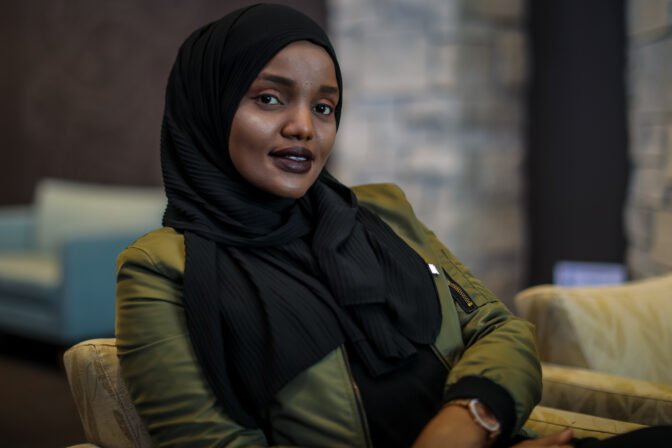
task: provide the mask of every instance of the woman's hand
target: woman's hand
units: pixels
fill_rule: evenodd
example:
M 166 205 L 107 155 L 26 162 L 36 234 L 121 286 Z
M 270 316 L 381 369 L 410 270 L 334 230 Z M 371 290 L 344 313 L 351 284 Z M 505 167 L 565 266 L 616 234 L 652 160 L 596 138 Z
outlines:
M 512 448 L 533 448 L 537 447 L 544 448 L 572 448 L 573 446 L 570 442 L 572 438 L 572 429 L 567 429 L 563 431 L 552 435 L 537 439 L 524 441 L 513 446 Z
M 415 442 L 412 448 L 444 448 L 448 447 L 455 448 L 483 448 L 487 447 L 487 434 L 486 430 L 476 423 L 470 414 L 469 410 L 461 406 L 444 406 L 433 419 L 429 421 Z

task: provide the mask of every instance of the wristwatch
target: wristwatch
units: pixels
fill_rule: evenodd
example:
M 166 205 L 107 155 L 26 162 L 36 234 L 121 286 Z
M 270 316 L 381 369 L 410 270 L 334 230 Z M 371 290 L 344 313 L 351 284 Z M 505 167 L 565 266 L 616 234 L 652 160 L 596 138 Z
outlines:
M 456 405 L 468 409 L 474 421 L 486 431 L 488 435 L 487 439 L 490 446 L 501 433 L 501 424 L 481 401 L 473 397 L 472 399 L 457 399 L 449 401 L 445 406 Z

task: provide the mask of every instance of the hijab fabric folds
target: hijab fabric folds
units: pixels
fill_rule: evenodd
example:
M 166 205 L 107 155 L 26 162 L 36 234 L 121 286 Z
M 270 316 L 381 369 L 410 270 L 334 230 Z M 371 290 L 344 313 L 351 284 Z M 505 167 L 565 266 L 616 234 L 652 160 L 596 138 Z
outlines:
M 333 59 L 340 92 L 343 86 L 335 53 L 324 31 L 307 16 L 282 5 L 255 5 L 232 13 L 195 31 L 181 46 L 168 81 L 161 139 L 161 160 L 168 205 L 163 223 L 184 233 L 186 256 L 183 288 L 185 312 L 192 345 L 208 381 L 224 410 L 237 422 L 248 427 L 259 427 L 260 411 L 289 380 L 346 342 L 374 377 L 390 371 L 416 353 L 415 344 L 432 344 L 439 332 L 441 313 L 431 276 L 423 260 L 374 214 L 358 205 L 354 194 L 324 170 L 305 196 L 297 200 L 278 197 L 254 188 L 237 173 L 227 153 L 231 122 L 240 101 L 257 75 L 276 53 L 291 42 L 305 39 L 323 47 Z M 334 111 L 339 122 L 341 101 Z

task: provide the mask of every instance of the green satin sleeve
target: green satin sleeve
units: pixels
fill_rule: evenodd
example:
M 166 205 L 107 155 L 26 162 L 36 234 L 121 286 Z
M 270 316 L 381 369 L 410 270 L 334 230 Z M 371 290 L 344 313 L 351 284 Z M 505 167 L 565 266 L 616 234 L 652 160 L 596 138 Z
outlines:
M 204 377 L 193 352 L 187 332 L 183 307 L 181 282 L 184 260 L 183 238 L 173 231 L 164 229 L 145 237 L 145 245 L 157 249 L 148 252 L 145 248 L 131 246 L 119 256 L 117 271 L 117 315 L 116 334 L 121 373 L 134 404 L 158 447 L 240 447 L 269 446 L 261 430 L 241 427 L 228 417 L 220 406 L 215 403 L 215 398 Z
M 541 397 L 541 369 L 534 336 L 534 325 L 516 316 L 457 259 L 449 250 L 442 246 L 441 250 L 444 255 L 442 266 L 449 278 L 462 287 L 474 305 L 462 307 L 456 302 L 463 299 L 454 297 L 455 306 L 459 319 L 465 348 L 450 370 L 447 380 L 447 389 L 461 378 L 468 376 L 476 376 L 489 379 L 503 388 L 509 393 L 515 404 L 516 420 L 514 427 L 514 433 L 520 430 Z

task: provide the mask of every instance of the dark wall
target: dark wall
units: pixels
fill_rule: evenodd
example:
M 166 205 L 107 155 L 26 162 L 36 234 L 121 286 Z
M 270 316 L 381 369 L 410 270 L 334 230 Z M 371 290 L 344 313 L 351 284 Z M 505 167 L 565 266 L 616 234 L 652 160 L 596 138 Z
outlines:
M 550 282 L 553 263 L 560 260 L 623 262 L 625 244 L 622 218 L 628 173 L 625 91 L 625 13 L 623 0 L 529 0 L 532 80 L 531 79 L 528 123 L 529 135 L 528 173 L 529 177 L 530 284 Z
M 0 165 L 0 205 L 31 202 L 34 186 L 38 179 L 45 176 L 109 183 L 144 185 L 160 185 L 161 181 L 158 153 L 164 90 L 168 73 L 180 44 L 196 27 L 216 19 L 236 8 L 259 1 L 173 0 L 26 0 L 18 1 L 2 0 L 0 4 Z M 326 14 L 325 0 L 288 0 L 278 2 L 294 6 L 324 25 Z

